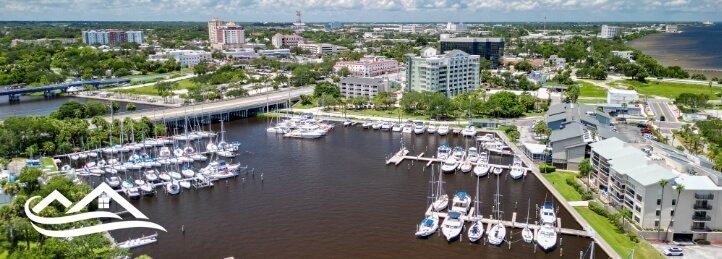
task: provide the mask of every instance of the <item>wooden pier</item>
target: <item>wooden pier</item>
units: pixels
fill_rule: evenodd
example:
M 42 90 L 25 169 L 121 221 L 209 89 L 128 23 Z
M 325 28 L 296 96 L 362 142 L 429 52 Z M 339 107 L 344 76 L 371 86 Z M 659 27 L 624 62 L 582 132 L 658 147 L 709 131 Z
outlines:
M 414 156 L 408 155 L 409 153 L 408 149 L 403 148 L 396 153 L 390 156 L 386 161 L 386 165 L 393 164 L 397 166 L 401 163 L 406 160 L 421 161 L 428 162 L 424 165 L 427 167 L 434 163 L 443 163 L 442 159 L 431 157 L 425 157 L 423 152 L 418 155 Z M 495 164 L 489 163 L 490 171 L 494 168 L 510 169 L 511 165 L 507 165 Z M 526 172 L 531 171 L 531 168 L 523 167 L 526 176 Z
M 591 235 L 588 231 L 582 230 L 563 228 L 561 226 L 561 218 L 557 218 L 557 223 L 555 228 L 557 233 L 568 235 L 578 236 L 583 237 L 591 237 Z M 503 220 L 500 221 L 506 227 L 523 229 L 526 223 L 522 222 L 516 222 L 516 213 L 513 213 L 511 221 L 507 221 Z M 499 221 L 491 218 L 491 216 L 488 218 L 483 218 L 483 215 L 481 219 L 483 224 L 487 224 L 487 233 L 491 230 L 492 225 Z M 470 222 L 475 216 L 473 215 L 474 209 L 473 206 L 467 216 L 461 216 L 462 220 Z M 529 228 L 534 231 L 535 238 L 538 231 L 542 226 L 534 224 L 529 224 Z M 439 218 L 446 218 L 447 214 L 446 212 L 435 212 Z M 432 205 L 427 210 L 425 215 L 431 215 L 432 211 Z

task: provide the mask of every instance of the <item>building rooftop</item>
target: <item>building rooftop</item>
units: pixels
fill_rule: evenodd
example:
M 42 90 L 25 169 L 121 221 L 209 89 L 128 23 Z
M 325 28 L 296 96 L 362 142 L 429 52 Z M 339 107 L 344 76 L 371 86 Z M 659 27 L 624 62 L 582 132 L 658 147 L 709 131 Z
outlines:
M 452 38 L 440 39 L 440 42 L 504 42 L 504 38 L 473 38 L 467 37 L 465 38 Z
M 555 141 L 563 140 L 578 137 L 580 142 L 584 140 L 581 138 L 583 134 L 583 126 L 578 123 L 570 123 L 565 125 L 563 129 L 553 131 L 550 137 L 550 141 L 554 142 Z
M 553 115 L 563 113 L 566 111 L 566 106 L 569 104 L 563 103 L 558 103 L 560 104 L 555 104 L 548 107 L 547 114 L 548 115 Z
M 625 142 L 617 138 L 609 138 L 589 145 L 593 151 L 599 154 L 599 155 L 608 159 L 614 156 L 619 151 L 624 148 Z
M 683 185 L 685 190 L 698 191 L 722 190 L 722 187 L 717 186 L 712 180 L 705 176 L 696 176 L 683 174 L 674 180 L 673 185 L 679 185 L 679 184 Z
M 382 84 L 384 79 L 382 78 L 359 77 L 348 77 L 341 80 L 340 83 L 353 84 L 362 84 L 369 85 Z
M 627 173 L 628 177 L 632 179 L 640 184 L 644 186 L 649 186 L 654 184 L 658 184 L 661 179 L 670 180 L 674 179 L 678 174 L 673 173 L 670 169 L 655 163 L 653 164 L 646 165 L 643 163 L 636 168 Z
M 546 145 L 530 143 L 522 143 L 523 146 L 532 153 L 535 154 L 544 154 L 544 152 L 546 149 L 547 148 Z
M 621 94 L 638 94 L 637 91 L 633 90 L 627 90 L 612 88 L 608 88 L 608 92 L 610 93 Z

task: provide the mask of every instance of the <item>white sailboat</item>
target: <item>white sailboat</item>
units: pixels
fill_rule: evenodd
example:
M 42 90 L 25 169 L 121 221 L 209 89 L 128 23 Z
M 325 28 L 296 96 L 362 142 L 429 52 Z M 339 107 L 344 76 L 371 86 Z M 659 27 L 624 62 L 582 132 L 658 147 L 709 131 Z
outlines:
M 432 204 L 433 208 L 432 210 L 437 211 L 441 211 L 447 208 L 449 199 L 448 195 L 444 192 L 443 187 L 443 175 L 441 172 L 439 175 L 439 180 L 437 181 L 437 185 L 436 192 L 434 195 L 435 198 Z
M 432 209 L 429 215 L 425 215 L 424 219 L 422 219 L 421 223 L 417 226 L 417 230 L 415 234 L 417 237 L 422 238 L 428 237 L 437 231 L 439 226 L 439 218 L 437 213 Z M 430 185 L 430 192 L 431 196 L 429 198 L 431 204 L 435 201 L 435 196 L 436 194 L 434 189 L 435 185 L 435 177 L 433 167 L 432 168 L 431 178 Z
M 179 183 L 178 181 L 174 179 L 174 180 L 166 184 L 165 188 L 166 188 L 167 193 L 172 194 L 170 195 L 175 195 L 179 193 L 180 193 L 180 188 Z
M 504 242 L 506 233 L 506 229 L 501 220 L 501 216 L 500 199 L 501 195 L 499 193 L 499 177 L 497 177 L 497 192 L 495 200 L 495 206 L 494 206 L 496 214 L 496 222 L 490 230 L 487 235 L 489 244 L 497 246 Z
M 468 231 L 467 235 L 470 242 L 478 242 L 482 237 L 484 232 L 483 225 L 481 220 L 481 216 L 479 213 L 479 180 L 477 177 L 476 193 L 475 198 L 474 213 L 471 219 L 471 225 Z
M 533 233 L 529 227 L 529 218 L 530 204 L 530 200 L 529 198 L 528 206 L 526 222 L 524 227 L 522 231 L 522 239 L 527 243 L 531 243 L 533 240 Z

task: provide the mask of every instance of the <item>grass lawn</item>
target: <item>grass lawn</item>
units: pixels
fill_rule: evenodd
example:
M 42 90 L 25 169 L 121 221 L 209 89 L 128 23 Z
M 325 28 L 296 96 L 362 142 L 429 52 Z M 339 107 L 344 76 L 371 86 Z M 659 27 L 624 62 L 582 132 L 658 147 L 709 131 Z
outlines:
M 545 112 L 538 113 L 534 112 L 529 112 L 524 114 L 524 117 L 540 117 L 545 115 Z
M 588 104 L 602 104 L 606 103 L 606 99 L 601 99 L 601 98 L 599 99 L 579 99 L 578 98 L 577 103 Z
M 554 187 L 567 201 L 581 201 L 581 195 L 571 186 L 566 183 L 566 178 L 574 178 L 576 174 L 571 172 L 564 172 L 556 171 L 551 173 L 542 174 L 546 180 L 550 182 Z
M 580 84 L 580 96 L 585 97 L 606 97 L 607 95 L 607 89 L 598 86 L 588 82 L 582 81 L 577 81 L 578 84 Z
M 41 164 L 41 169 L 43 169 L 47 167 L 45 166 L 51 166 L 47 168 L 51 168 L 51 172 L 53 172 L 57 171 L 57 167 L 53 160 L 53 158 L 48 157 L 44 157 L 39 159 Z
M 680 93 L 692 93 L 696 94 L 703 93 L 711 97 L 715 96 L 714 94 L 722 91 L 719 87 L 711 87 L 703 85 L 689 84 L 670 82 L 665 82 L 649 81 L 645 83 L 634 80 L 620 80 L 612 83 L 612 84 L 621 88 L 626 89 L 631 86 L 641 94 L 646 94 L 656 96 L 660 96 L 675 99 Z
M 347 113 L 349 115 L 354 115 L 371 116 L 387 118 L 398 119 L 399 117 L 399 112 L 395 109 L 382 110 L 370 109 L 366 109 L 364 110 L 348 110 Z M 401 112 L 401 116 L 402 120 L 410 119 L 415 120 L 427 120 L 431 119 L 427 116 L 408 113 Z
M 575 208 L 587 222 L 591 225 L 595 232 L 595 234 L 601 237 L 623 258 L 627 258 L 633 248 L 635 249 L 634 258 L 665 258 L 646 241 L 642 240 L 638 243 L 633 242 L 624 234 L 617 232 L 616 228 L 605 218 L 584 207 L 575 207 Z
M 146 86 L 137 88 L 121 90 L 112 90 L 116 92 L 127 93 L 129 93 L 143 95 L 159 96 L 158 92 L 154 86 L 155 85 L 149 85 L 151 86 Z M 190 81 L 190 79 L 183 79 L 185 80 L 180 80 L 175 82 L 179 84 L 179 89 L 186 89 L 191 86 L 193 86 L 193 82 Z
M 185 79 L 177 81 L 176 81 L 181 89 L 185 89 L 189 87 L 193 86 L 194 83 L 189 79 Z

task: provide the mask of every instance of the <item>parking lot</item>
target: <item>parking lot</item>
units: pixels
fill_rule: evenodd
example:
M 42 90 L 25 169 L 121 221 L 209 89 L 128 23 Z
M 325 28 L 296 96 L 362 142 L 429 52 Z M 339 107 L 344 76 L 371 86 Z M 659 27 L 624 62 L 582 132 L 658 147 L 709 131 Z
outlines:
M 687 246 L 677 246 L 669 244 L 657 243 L 651 243 L 651 245 L 661 253 L 665 250 L 672 247 L 678 247 L 683 249 L 683 256 L 667 256 L 670 258 L 674 258 L 687 259 L 685 258 L 694 259 L 708 259 L 719 258 L 719 255 L 722 251 L 722 247 L 713 245 L 697 246 L 699 245 Z
M 645 139 L 640 131 L 640 128 L 637 127 L 636 123 L 632 123 L 628 124 L 619 123 L 614 125 L 616 126 L 618 133 L 619 133 L 629 139 L 630 143 L 635 143 L 644 142 Z

